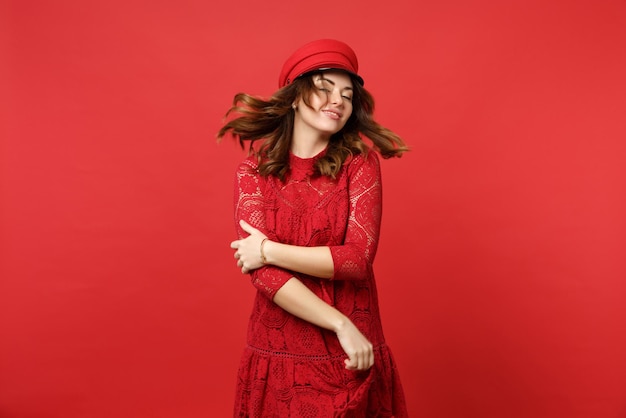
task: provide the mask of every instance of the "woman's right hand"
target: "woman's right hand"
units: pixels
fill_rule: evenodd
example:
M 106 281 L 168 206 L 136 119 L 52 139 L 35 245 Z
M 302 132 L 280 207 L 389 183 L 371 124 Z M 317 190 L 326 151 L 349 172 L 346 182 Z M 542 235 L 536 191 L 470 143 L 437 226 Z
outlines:
M 373 346 L 350 320 L 346 319 L 335 331 L 340 344 L 348 357 L 345 361 L 346 369 L 351 370 L 368 370 L 374 363 L 374 359 Z
M 239 224 L 244 231 L 249 234 L 247 237 L 231 242 L 230 247 L 236 250 L 234 254 L 234 258 L 237 259 L 237 266 L 240 267 L 243 274 L 247 274 L 251 271 L 262 267 L 264 263 L 262 249 L 262 243 L 267 237 L 266 235 L 243 220 L 239 220 Z

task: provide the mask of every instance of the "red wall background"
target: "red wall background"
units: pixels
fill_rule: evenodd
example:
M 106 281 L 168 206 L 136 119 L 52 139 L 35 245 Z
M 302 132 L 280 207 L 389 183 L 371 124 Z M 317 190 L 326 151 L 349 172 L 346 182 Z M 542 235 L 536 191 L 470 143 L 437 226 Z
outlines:
M 231 140 L 217 144 L 214 137 L 234 93 L 272 94 L 283 59 L 302 43 L 321 37 L 335 37 L 350 43 L 359 55 L 365 83 L 377 98 L 377 118 L 406 138 L 413 151 L 400 160 L 384 162 L 385 200 L 383 232 L 376 266 L 386 335 L 399 365 L 413 417 L 538 417 L 597 418 L 626 417 L 626 236 L 625 219 L 626 3 L 620 0 L 506 1 L 469 0 L 305 3 L 275 1 L 242 2 L 112 0 L 107 2 L 2 0 L 0 8 L 2 96 L 0 174 L 0 416 L 4 418 L 217 417 L 231 414 L 235 375 L 253 295 L 249 281 L 237 271 L 228 244 L 233 237 L 232 183 L 235 164 L 245 156 Z

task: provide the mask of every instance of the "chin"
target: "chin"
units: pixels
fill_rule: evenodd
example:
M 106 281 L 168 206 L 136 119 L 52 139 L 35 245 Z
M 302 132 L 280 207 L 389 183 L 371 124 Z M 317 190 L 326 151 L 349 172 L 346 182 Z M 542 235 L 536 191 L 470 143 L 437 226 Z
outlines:
M 339 132 L 341 130 L 321 130 L 319 131 L 325 135 L 331 136 Z
M 320 127 L 319 130 L 320 132 L 331 135 L 335 134 L 340 131 L 342 130 L 345 125 L 345 124 L 340 125 L 342 126 L 338 126 L 336 125 L 332 126 Z

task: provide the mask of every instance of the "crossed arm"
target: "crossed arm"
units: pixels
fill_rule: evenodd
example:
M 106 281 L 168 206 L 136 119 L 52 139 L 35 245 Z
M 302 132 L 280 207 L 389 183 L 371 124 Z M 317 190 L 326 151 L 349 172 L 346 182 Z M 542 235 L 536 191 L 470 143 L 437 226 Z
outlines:
M 368 271 L 371 267 L 371 260 L 375 252 L 375 242 L 373 248 L 361 248 L 358 240 L 350 241 L 350 230 L 343 246 L 335 247 L 324 246 L 306 247 L 283 244 L 262 232 L 265 226 L 262 205 L 262 196 L 259 176 L 252 167 L 243 163 L 238 172 L 235 193 L 235 205 L 239 239 L 231 243 L 237 263 L 244 274 L 250 273 L 256 287 L 268 294 L 276 304 L 291 314 L 315 325 L 335 332 L 342 347 L 348 356 L 345 362 L 347 370 L 362 370 L 370 368 L 374 364 L 373 346 L 351 321 L 348 317 L 318 297 L 299 280 L 291 275 L 288 270 L 326 279 L 341 277 L 347 279 L 355 278 L 335 266 L 335 260 L 341 252 L 353 254 L 352 258 L 366 257 L 363 264 Z M 374 181 L 376 187 L 355 188 L 361 193 L 375 193 L 379 202 L 380 187 L 377 160 L 376 160 Z M 266 240 L 263 246 L 264 264 L 261 257 L 261 243 Z M 377 240 L 379 217 L 375 229 L 375 238 Z M 357 276 L 363 273 L 358 270 L 351 274 Z M 351 196 L 351 206 L 356 202 Z M 351 207 L 351 217 L 355 209 Z
M 266 264 L 324 279 L 332 279 L 334 272 L 334 264 L 329 246 L 308 247 L 288 245 L 267 239 L 263 245 L 263 254 L 265 258 L 265 264 L 261 258 L 261 244 L 266 236 L 243 220 L 240 220 L 240 227 L 249 235 L 244 239 L 238 240 L 231 243 L 231 248 L 236 249 L 235 257 L 239 259 L 238 264 L 244 274 L 261 267 Z

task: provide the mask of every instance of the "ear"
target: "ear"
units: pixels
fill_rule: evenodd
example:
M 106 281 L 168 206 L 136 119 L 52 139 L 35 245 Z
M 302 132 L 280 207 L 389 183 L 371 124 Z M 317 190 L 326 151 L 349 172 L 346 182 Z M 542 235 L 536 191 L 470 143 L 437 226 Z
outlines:
M 298 107 L 301 101 L 302 100 L 300 96 L 299 96 L 295 98 L 292 104 L 292 109 L 293 109 L 297 111 L 298 109 Z

